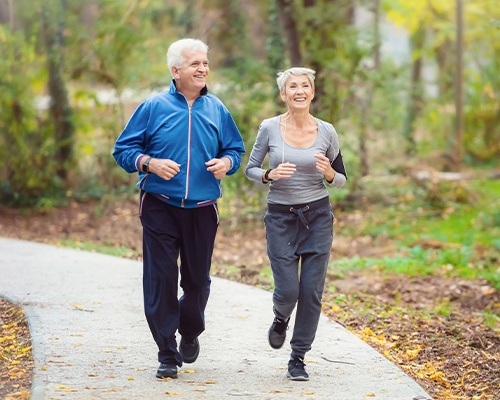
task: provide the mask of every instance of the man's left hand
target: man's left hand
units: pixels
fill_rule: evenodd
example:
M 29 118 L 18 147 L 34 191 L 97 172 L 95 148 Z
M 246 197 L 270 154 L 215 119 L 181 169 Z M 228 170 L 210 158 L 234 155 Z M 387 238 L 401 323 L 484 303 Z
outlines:
M 217 179 L 221 179 L 225 177 L 227 172 L 230 168 L 230 161 L 228 158 L 224 157 L 220 159 L 216 158 L 213 158 L 204 164 L 208 167 L 207 170 L 213 173 L 215 178 Z

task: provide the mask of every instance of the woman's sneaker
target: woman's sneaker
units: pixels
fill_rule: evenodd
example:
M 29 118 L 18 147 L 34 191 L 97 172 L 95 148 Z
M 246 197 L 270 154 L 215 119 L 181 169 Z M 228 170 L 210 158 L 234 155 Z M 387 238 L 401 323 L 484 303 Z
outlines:
M 286 336 L 286 331 L 288 327 L 289 319 L 285 320 L 275 317 L 273 322 L 268 332 L 268 340 L 271 347 L 275 349 L 279 349 L 283 346 Z
M 291 380 L 298 381 L 309 381 L 309 376 L 305 369 L 305 363 L 303 362 L 303 358 L 295 357 L 289 361 L 288 366 L 287 378 Z

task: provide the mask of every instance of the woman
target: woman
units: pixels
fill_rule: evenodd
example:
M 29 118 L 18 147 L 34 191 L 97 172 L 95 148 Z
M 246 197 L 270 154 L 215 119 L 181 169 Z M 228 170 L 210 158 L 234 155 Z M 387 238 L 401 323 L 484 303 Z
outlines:
M 307 68 L 295 67 L 278 74 L 277 81 L 281 98 L 287 105 L 287 113 L 262 121 L 245 171 L 247 178 L 263 184 L 270 184 L 267 198 L 268 208 L 264 219 L 266 231 L 267 249 L 274 279 L 273 308 L 275 317 L 268 333 L 269 344 L 277 350 L 283 346 L 291 314 L 297 305 L 295 322 L 291 342 L 291 352 L 287 376 L 290 380 L 308 380 L 309 376 L 305 369 L 304 356 L 311 349 L 321 313 L 321 300 L 333 237 L 333 213 L 325 183 L 338 188 L 343 186 L 347 178 L 341 157 L 337 133 L 332 125 L 311 115 L 310 106 L 315 94 L 314 83 L 315 71 Z M 267 154 L 269 158 L 269 168 L 263 170 L 262 166 Z

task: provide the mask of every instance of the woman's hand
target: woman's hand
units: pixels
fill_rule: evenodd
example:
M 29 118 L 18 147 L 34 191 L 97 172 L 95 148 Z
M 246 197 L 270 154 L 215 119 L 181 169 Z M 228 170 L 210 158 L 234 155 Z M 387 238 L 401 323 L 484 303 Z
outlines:
M 285 178 L 290 178 L 296 170 L 296 165 L 291 163 L 286 162 L 286 163 L 279 164 L 276 168 L 272 169 L 271 171 L 268 175 L 269 178 L 273 180 L 277 180 Z
M 317 171 L 323 175 L 327 181 L 331 183 L 333 180 L 335 176 L 335 172 L 331 166 L 330 161 L 326 156 L 320 153 L 318 153 L 313 156 L 316 158 L 316 167 Z

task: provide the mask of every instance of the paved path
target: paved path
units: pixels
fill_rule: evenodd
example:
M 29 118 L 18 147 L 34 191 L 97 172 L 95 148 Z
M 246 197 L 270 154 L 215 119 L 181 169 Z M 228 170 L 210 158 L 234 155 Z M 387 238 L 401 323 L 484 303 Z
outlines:
M 310 382 L 290 382 L 285 377 L 290 345 L 279 350 L 272 350 L 267 343 L 267 329 L 272 320 L 271 293 L 249 286 L 213 277 L 212 291 L 206 312 L 206 331 L 200 336 L 201 352 L 198 361 L 181 368 L 178 380 L 158 381 L 154 377 L 157 367 L 156 348 L 142 312 L 141 264 L 136 261 L 42 244 L 0 238 L 0 294 L 20 303 L 27 313 L 32 335 L 35 361 L 35 374 L 32 399 L 73 399 L 77 400 L 102 399 L 146 400 L 165 399 L 259 399 L 398 400 L 427 400 L 431 398 L 423 389 L 388 360 L 341 326 L 322 316 L 313 348 L 306 356 L 307 369 L 311 376 Z

